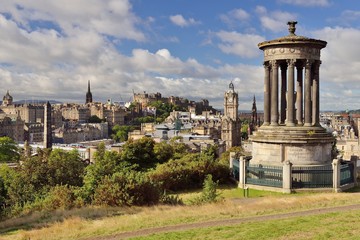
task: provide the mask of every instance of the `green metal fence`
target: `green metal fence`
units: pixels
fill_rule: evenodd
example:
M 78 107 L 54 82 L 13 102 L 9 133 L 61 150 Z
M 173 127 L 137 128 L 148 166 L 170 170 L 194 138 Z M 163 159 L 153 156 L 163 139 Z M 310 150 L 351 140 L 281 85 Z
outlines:
M 300 167 L 296 166 L 292 167 L 292 188 L 296 189 L 303 188 L 332 188 L 333 184 L 333 172 L 332 167 L 331 165 L 327 165 L 325 166 L 318 166 Z
M 352 163 L 345 163 L 340 166 L 340 186 L 342 186 L 346 184 L 353 183 L 354 181 L 354 164 Z
M 231 171 L 232 177 L 234 177 L 238 182 L 239 180 L 239 160 L 237 159 L 232 159 L 232 166 L 233 164 L 232 173 Z
M 282 188 L 283 182 L 283 168 L 280 166 L 267 166 L 259 164 L 247 164 L 246 169 L 246 178 L 245 180 L 246 184 L 252 184 L 257 185 L 274 187 L 278 187 Z

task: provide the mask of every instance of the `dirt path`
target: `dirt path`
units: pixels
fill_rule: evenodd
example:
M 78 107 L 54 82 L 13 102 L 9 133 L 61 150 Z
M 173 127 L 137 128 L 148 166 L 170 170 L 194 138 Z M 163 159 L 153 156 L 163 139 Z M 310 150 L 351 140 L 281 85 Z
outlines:
M 128 232 L 119 233 L 114 235 L 101 237 L 91 238 L 86 240 L 113 240 L 130 238 L 134 237 L 145 236 L 156 233 L 160 233 L 169 232 L 191 230 L 191 229 L 212 227 L 223 226 L 227 226 L 239 224 L 249 222 L 253 222 L 271 220 L 283 219 L 295 217 L 306 216 L 321 214 L 336 212 L 345 211 L 356 210 L 360 209 L 360 204 L 355 204 L 357 205 L 352 205 L 335 207 L 316 209 L 303 211 L 261 216 L 255 216 L 242 218 L 232 219 L 227 219 L 212 221 L 193 223 L 175 225 L 160 227 L 144 229 Z

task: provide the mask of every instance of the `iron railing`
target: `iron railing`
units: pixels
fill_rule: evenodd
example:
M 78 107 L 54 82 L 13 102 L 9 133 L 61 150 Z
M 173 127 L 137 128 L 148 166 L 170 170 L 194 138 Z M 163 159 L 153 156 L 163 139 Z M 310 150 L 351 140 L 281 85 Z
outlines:
M 267 166 L 259 164 L 253 165 L 255 164 L 248 164 L 246 167 L 246 181 L 245 179 L 246 184 L 250 184 L 266 186 L 275 187 L 279 187 L 281 188 L 283 184 L 283 168 L 280 166 Z
M 354 181 L 354 164 L 350 163 L 345 163 L 340 166 L 340 186 L 342 186 L 346 184 L 353 183 Z
M 292 167 L 292 188 L 332 188 L 333 184 L 333 172 L 332 167 L 331 165 L 327 165 L 325 166 L 319 166 L 297 167 L 299 166 Z

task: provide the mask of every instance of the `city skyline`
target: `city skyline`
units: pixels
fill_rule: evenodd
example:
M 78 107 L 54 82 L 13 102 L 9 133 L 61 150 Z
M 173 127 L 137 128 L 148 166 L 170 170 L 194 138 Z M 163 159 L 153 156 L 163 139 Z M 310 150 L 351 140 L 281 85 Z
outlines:
M 287 35 L 287 21 L 294 20 L 298 21 L 296 34 L 327 41 L 328 45 L 322 52 L 322 64 L 320 74 L 320 110 L 331 110 L 359 109 L 357 102 L 360 90 L 356 83 L 360 78 L 357 70 L 360 65 L 360 50 L 357 46 L 357 42 L 360 37 L 360 9 L 355 7 L 355 0 L 338 1 L 322 0 L 295 0 L 259 1 L 251 0 L 239 2 L 224 1 L 220 3 L 214 0 L 206 1 L 206 5 L 200 0 L 191 2 L 155 0 L 150 3 L 143 0 L 121 1 L 80 0 L 75 2 L 37 1 L 15 1 L 5 0 L 0 7 L 0 85 L 4 95 L 7 89 L 17 99 L 36 99 L 53 100 L 84 103 L 88 80 L 91 81 L 91 90 L 95 101 L 129 101 L 133 91 L 138 92 L 160 92 L 165 96 L 179 96 L 195 100 L 206 98 L 216 108 L 223 108 L 223 94 L 231 80 L 239 94 L 239 109 L 251 109 L 253 96 L 256 96 L 258 109 L 263 110 L 263 82 L 262 51 L 257 48 L 257 43 Z

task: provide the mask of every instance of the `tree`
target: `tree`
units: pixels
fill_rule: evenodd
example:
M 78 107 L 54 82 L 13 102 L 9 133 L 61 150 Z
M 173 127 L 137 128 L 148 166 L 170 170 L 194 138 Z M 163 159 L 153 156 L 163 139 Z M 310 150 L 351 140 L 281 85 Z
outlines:
M 9 137 L 0 137 L 0 162 L 10 162 L 19 160 L 20 154 L 19 155 L 19 150 L 15 141 Z
M 135 141 L 131 139 L 126 142 L 123 147 L 123 149 L 121 153 L 121 159 L 128 162 L 132 164 L 136 164 L 141 169 L 148 168 L 154 166 L 157 160 L 155 156 L 154 149 L 155 142 L 152 138 L 148 137 L 144 137 L 136 141 L 135 139 Z
M 112 137 L 115 141 L 119 142 L 123 142 L 128 140 L 128 134 L 129 132 L 134 130 L 134 127 L 132 126 L 125 125 L 119 126 L 121 125 L 115 125 L 112 129 L 113 135 L 112 133 Z
M 194 198 L 191 202 L 193 204 L 211 203 L 216 201 L 219 195 L 217 192 L 217 190 L 218 182 L 214 182 L 211 174 L 207 174 L 204 180 L 202 193 L 201 194 L 199 197 Z
M 189 146 L 182 142 L 182 137 L 180 136 L 176 136 L 171 139 L 169 143 L 172 147 L 174 152 L 173 157 L 174 159 L 178 159 L 185 155 L 189 152 L 190 149 Z
M 241 129 L 241 133 L 242 139 L 248 139 L 248 134 L 249 124 L 247 123 L 242 123 Z
M 162 141 L 164 142 L 157 143 L 155 144 L 154 149 L 154 153 L 156 157 L 158 163 L 163 163 L 167 161 L 173 157 L 174 151 L 173 146 L 167 143 L 168 142 Z
M 91 123 L 100 123 L 104 121 L 104 119 L 100 119 L 98 116 L 94 115 L 93 114 L 90 118 L 89 116 L 88 122 Z
M 48 179 L 48 184 L 52 186 L 61 185 L 77 186 L 81 186 L 83 182 L 84 171 L 85 167 L 85 163 L 81 159 L 79 154 L 77 150 L 75 149 L 69 152 L 65 152 L 64 150 L 58 149 L 53 149 L 48 159 L 47 164 L 47 170 L 48 174 L 47 181 Z
M 130 171 L 135 167 L 126 161 L 121 159 L 121 155 L 114 151 L 105 151 L 105 145 L 102 143 L 98 145 L 98 150 L 95 156 L 95 163 L 87 166 L 85 170 L 85 174 L 82 187 L 79 194 L 85 202 L 90 203 L 97 188 L 100 182 L 106 177 L 112 176 L 115 173 L 119 171 Z

